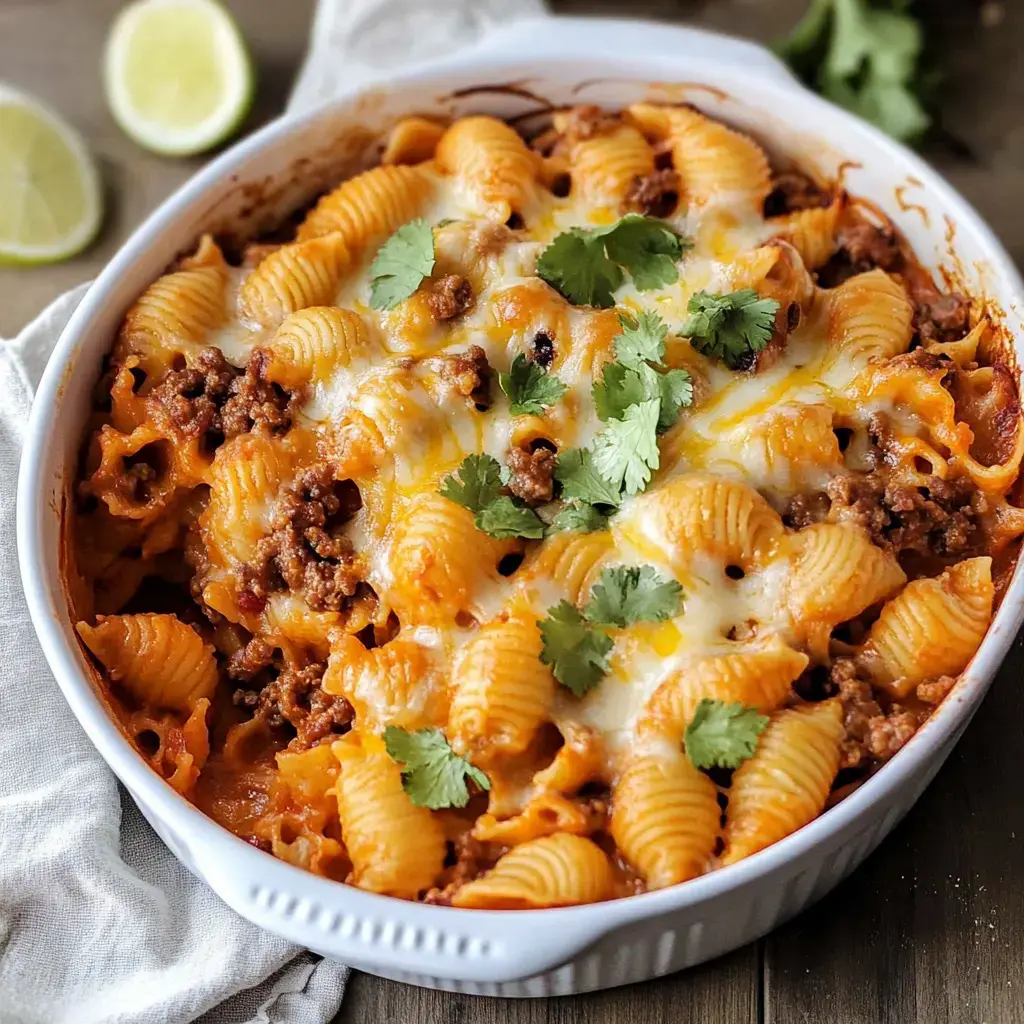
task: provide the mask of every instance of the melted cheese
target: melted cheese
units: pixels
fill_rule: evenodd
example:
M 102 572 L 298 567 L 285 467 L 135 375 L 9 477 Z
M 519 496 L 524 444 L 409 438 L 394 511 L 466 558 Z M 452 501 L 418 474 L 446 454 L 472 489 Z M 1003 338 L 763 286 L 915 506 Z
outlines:
M 354 548 L 363 554 L 368 580 L 387 608 L 407 581 L 395 577 L 392 560 L 396 523 L 418 493 L 433 492 L 467 455 L 486 452 L 503 462 L 508 448 L 528 436 L 552 438 L 562 448 L 589 446 L 603 426 L 594 409 L 590 391 L 603 363 L 614 357 L 607 312 L 572 307 L 534 275 L 536 262 L 545 245 L 565 229 L 613 224 L 618 212 L 547 194 L 524 211 L 525 227 L 498 243 L 480 246 L 481 232 L 501 232 L 458 179 L 435 175 L 433 204 L 422 215 L 430 222 L 449 221 L 434 232 L 438 272 L 461 274 L 473 284 L 474 303 L 462 316 L 440 324 L 429 315 L 422 291 L 391 311 L 371 307 L 369 267 L 376 250 L 363 253 L 355 270 L 344 276 L 334 301 L 363 315 L 385 356 L 348 365 L 330 379 L 314 381 L 299 412 L 299 421 L 327 437 L 355 419 L 378 431 L 382 448 L 372 470 L 357 478 L 364 504 L 347 529 Z M 612 523 L 614 555 L 608 564 L 653 565 L 663 576 L 678 578 L 686 593 L 682 612 L 670 621 L 616 630 L 608 676 L 581 700 L 559 687 L 552 718 L 564 735 L 583 728 L 599 735 L 610 764 L 635 741 L 635 721 L 660 682 L 703 657 L 736 652 L 775 633 L 792 638 L 787 601 L 788 564 L 782 559 L 737 581 L 727 578 L 721 566 L 699 556 L 677 571 L 682 558 L 658 542 L 647 498 L 680 473 L 703 470 L 744 481 L 765 494 L 780 509 L 795 492 L 823 486 L 837 469 L 832 416 L 852 412 L 842 396 L 859 370 L 827 341 L 828 318 L 813 297 L 777 361 L 757 373 L 737 373 L 699 355 L 682 339 L 670 339 L 668 363 L 688 368 L 695 379 L 696 402 L 661 440 L 662 465 L 644 496 L 626 499 Z M 681 260 L 677 283 L 641 293 L 627 276 L 614 298 L 622 310 L 655 309 L 671 328 L 687 318 L 689 300 L 697 291 L 728 292 L 746 286 L 742 258 L 770 240 L 772 229 L 748 204 L 722 196 L 701 208 L 681 212 L 670 223 L 694 243 Z M 491 409 L 479 411 L 445 379 L 445 361 L 479 345 L 493 371 L 506 371 L 517 354 L 529 354 L 540 331 L 554 339 L 554 371 L 569 390 L 542 418 L 515 417 L 493 380 Z M 533 579 L 527 586 L 514 576 L 481 578 L 472 606 L 484 620 L 500 615 L 516 596 L 539 617 L 566 595 L 561 579 Z M 460 647 L 476 634 L 477 622 L 405 627 L 399 635 L 429 650 L 431 664 L 447 673 Z M 234 362 L 241 362 L 266 336 L 231 321 L 212 338 Z M 877 410 L 892 415 L 907 433 L 921 430 L 906 411 L 882 402 Z M 361 690 L 359 698 L 379 719 L 388 715 L 387 702 Z M 231 289 L 237 291 L 244 272 L 235 272 Z

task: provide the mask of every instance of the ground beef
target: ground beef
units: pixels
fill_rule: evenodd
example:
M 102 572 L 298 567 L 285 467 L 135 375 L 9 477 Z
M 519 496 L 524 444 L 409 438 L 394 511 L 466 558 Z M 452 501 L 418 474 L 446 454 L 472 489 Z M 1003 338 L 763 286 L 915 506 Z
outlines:
M 823 188 L 808 175 L 798 170 L 790 170 L 776 174 L 772 182 L 773 189 L 764 202 L 764 215 L 768 217 L 780 216 L 785 214 L 813 208 L 828 207 L 832 201 L 832 194 Z
M 549 368 L 554 359 L 554 342 L 550 335 L 543 331 L 539 331 L 534 336 L 532 344 L 532 360 L 545 370 Z
M 878 268 L 890 272 L 898 270 L 903 265 L 903 258 L 898 239 L 894 231 L 888 226 L 879 226 L 858 220 L 841 226 L 837 234 L 838 251 L 845 254 L 855 272 L 859 273 Z
M 271 665 L 274 657 L 274 648 L 258 637 L 253 637 L 244 647 L 230 656 L 226 665 L 226 672 L 231 679 L 242 681 L 250 681 L 262 671 Z
M 594 105 L 581 105 L 570 109 L 567 113 L 564 126 L 561 133 L 561 138 L 565 145 L 569 147 L 618 127 L 620 123 L 618 117 Z
M 915 305 L 914 323 L 922 344 L 940 343 L 958 340 L 968 333 L 970 304 L 966 298 L 956 293 L 944 295 L 933 290 L 924 292 L 911 290 L 911 298 Z
M 841 224 L 837 232 L 837 250 L 825 266 L 818 271 L 819 284 L 827 288 L 835 287 L 856 274 L 880 268 L 890 273 L 899 270 L 905 265 L 898 237 L 889 226 L 877 226 L 866 221 L 854 219 Z
M 445 321 L 460 315 L 471 305 L 473 298 L 471 285 L 464 277 L 450 274 L 442 277 L 432 285 L 427 297 L 428 307 L 436 320 Z
M 229 396 L 231 386 L 239 372 L 227 362 L 219 349 L 211 347 L 202 350 L 191 367 L 171 371 L 152 389 L 151 396 L 166 408 L 174 424 L 186 434 L 202 435 L 207 433 L 222 434 L 221 411 Z
M 257 349 L 252 352 L 248 361 L 245 373 L 232 381 L 230 388 L 230 394 L 221 413 L 223 434 L 229 439 L 257 428 L 261 428 L 277 434 L 283 434 L 290 428 L 293 418 L 293 409 L 297 396 L 290 394 L 279 386 L 265 379 L 268 357 L 264 351 Z
M 324 664 L 312 664 L 300 669 L 290 667 L 259 690 L 238 688 L 233 695 L 233 702 L 238 706 L 251 709 L 254 716 L 263 720 L 271 727 L 279 728 L 290 724 L 297 733 L 288 745 L 291 750 L 309 749 L 324 740 L 347 731 L 353 716 L 353 709 L 345 699 L 325 693 L 320 685 L 325 669 Z
M 506 462 L 511 474 L 508 486 L 512 493 L 530 505 L 535 506 L 553 500 L 553 475 L 557 460 L 557 453 L 546 447 L 539 446 L 532 450 L 528 447 L 510 447 L 506 456 Z
M 783 512 L 782 517 L 785 525 L 793 529 L 802 529 L 808 526 L 824 521 L 828 516 L 831 505 L 830 500 L 826 494 L 820 491 L 806 494 L 797 494 L 790 498 Z
M 424 902 L 435 905 L 450 906 L 453 895 L 464 885 L 474 880 L 486 871 L 494 861 L 488 845 L 477 840 L 467 832 L 453 843 L 454 864 L 449 869 L 448 880 L 444 886 L 430 889 L 424 896 Z
M 920 683 L 916 689 L 916 695 L 919 700 L 927 704 L 938 705 L 948 694 L 957 682 L 957 677 L 945 675 Z
M 672 169 L 667 168 L 653 171 L 649 174 L 636 177 L 626 194 L 625 201 L 626 208 L 649 216 L 666 217 L 670 215 L 678 204 L 681 186 L 679 173 Z
M 466 398 L 468 403 L 483 411 L 491 405 L 490 388 L 492 372 L 484 350 L 479 345 L 473 345 L 464 353 L 440 357 L 440 372 L 442 379 L 451 385 L 456 392 Z
M 303 472 L 278 501 L 271 523 L 271 533 L 258 542 L 255 559 L 241 569 L 240 591 L 251 594 L 250 600 L 266 600 L 273 591 L 286 589 L 302 596 L 313 611 L 340 610 L 346 600 L 354 595 L 361 578 L 357 558 L 349 541 L 337 531 L 359 506 L 358 491 L 336 479 L 336 469 L 328 463 Z
M 858 677 L 855 664 L 851 659 L 839 658 L 832 667 L 831 674 L 842 706 L 845 735 L 841 750 L 840 768 L 870 768 L 887 760 L 902 748 L 918 729 L 920 722 L 919 716 L 895 703 L 886 713 L 875 699 L 870 684 Z
M 988 510 L 987 498 L 966 478 L 949 481 L 930 475 L 926 487 L 911 487 L 893 484 L 877 473 L 840 475 L 832 479 L 827 486 L 827 494 L 831 501 L 834 518 L 859 524 L 869 532 L 874 543 L 893 548 L 896 552 L 913 551 L 923 555 L 936 554 L 942 556 L 964 555 L 980 538 L 978 519 Z

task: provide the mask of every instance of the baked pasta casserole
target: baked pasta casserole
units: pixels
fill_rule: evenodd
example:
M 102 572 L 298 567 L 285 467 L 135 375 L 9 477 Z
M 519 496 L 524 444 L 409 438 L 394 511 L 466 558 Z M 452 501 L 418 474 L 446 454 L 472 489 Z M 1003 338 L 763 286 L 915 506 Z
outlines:
M 106 701 L 142 754 L 170 785 L 239 837 L 297 866 L 377 893 L 463 908 L 534 908 L 589 903 L 673 885 L 739 861 L 801 828 L 900 750 L 948 693 L 982 641 L 1014 563 L 1024 518 L 1012 497 L 1024 446 L 1014 369 L 994 311 L 933 279 L 879 211 L 793 168 L 773 167 L 758 142 L 689 106 L 634 105 L 616 114 L 588 106 L 560 111 L 530 140 L 492 116 L 400 120 L 387 136 L 379 164 L 325 194 L 280 236 L 233 249 L 205 236 L 128 311 L 98 386 L 69 518 L 68 585 L 81 640 L 97 667 Z

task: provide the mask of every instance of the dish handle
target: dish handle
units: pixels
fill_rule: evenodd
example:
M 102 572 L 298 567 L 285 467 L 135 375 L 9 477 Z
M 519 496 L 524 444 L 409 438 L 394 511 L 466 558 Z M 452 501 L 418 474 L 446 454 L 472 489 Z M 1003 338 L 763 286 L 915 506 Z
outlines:
M 207 847 L 197 843 L 190 858 L 175 845 L 170 846 L 234 910 L 253 923 L 340 962 L 376 974 L 384 965 L 415 980 L 444 979 L 485 984 L 517 981 L 555 970 L 574 959 L 623 921 L 622 908 L 608 903 L 609 912 L 603 916 L 575 913 L 584 907 L 546 912 L 555 915 L 550 927 L 538 928 L 535 913 L 524 917 L 513 911 L 474 911 L 437 908 L 386 897 L 320 879 L 269 859 L 250 848 L 231 860 L 207 854 Z M 260 862 L 249 871 L 245 866 L 255 854 Z
M 641 54 L 653 60 L 671 60 L 685 65 L 695 63 L 742 67 L 747 74 L 768 79 L 782 85 L 803 88 L 782 60 L 762 45 L 705 29 L 640 20 L 577 17 L 539 16 L 505 22 L 497 25 L 466 53 L 458 55 L 473 61 L 482 56 L 513 54 L 543 60 L 578 58 L 598 60 Z

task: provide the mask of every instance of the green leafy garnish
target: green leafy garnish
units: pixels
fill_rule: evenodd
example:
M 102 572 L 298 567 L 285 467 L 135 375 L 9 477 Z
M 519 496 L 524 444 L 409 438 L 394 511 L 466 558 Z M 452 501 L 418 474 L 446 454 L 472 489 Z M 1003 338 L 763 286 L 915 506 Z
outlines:
M 802 78 L 828 98 L 863 117 L 898 139 L 909 140 L 920 136 L 932 121 L 921 102 L 918 63 L 924 41 L 920 22 L 908 12 L 908 0 L 888 0 L 879 4 L 862 0 L 813 0 L 805 17 L 777 48 Z
M 720 767 L 734 769 L 755 753 L 760 734 L 768 724 L 770 718 L 740 703 L 730 704 L 719 700 L 703 699 L 697 706 L 693 718 L 686 728 L 684 739 L 686 752 L 692 764 L 698 768 Z
M 562 497 L 567 500 L 618 508 L 621 498 L 619 488 L 611 486 L 599 473 L 594 463 L 593 453 L 586 449 L 569 449 L 559 452 L 554 473 L 555 479 L 562 484 Z
M 685 369 L 672 369 L 656 375 L 660 393 L 661 403 L 657 429 L 660 434 L 674 425 L 682 408 L 691 405 L 693 398 L 693 386 L 690 374 Z
M 433 270 L 435 261 L 433 231 L 430 225 L 423 219 L 415 219 L 400 227 L 380 248 L 370 268 L 371 286 L 370 306 L 375 309 L 391 309 L 413 294 L 422 282 Z
M 529 360 L 524 355 L 520 354 L 514 358 L 508 373 L 503 372 L 499 373 L 499 385 L 510 401 L 512 415 L 541 415 L 545 408 L 553 404 L 569 389 L 557 376 L 545 372 L 537 363 Z
M 620 362 L 610 362 L 603 366 L 601 379 L 594 382 L 592 386 L 592 397 L 598 417 L 603 421 L 622 418 L 630 406 L 636 405 L 655 396 L 650 393 L 650 389 L 638 370 L 629 367 Z
M 661 577 L 652 566 L 634 566 L 617 566 L 603 570 L 599 579 L 592 589 L 590 598 L 584 610 L 585 619 L 595 624 L 611 627 L 624 627 L 636 622 L 665 620 L 679 613 L 683 589 L 678 582 Z
M 443 732 L 437 728 L 426 728 L 413 732 L 394 726 L 389 726 L 384 730 L 383 738 L 388 755 L 401 766 L 403 787 L 413 804 L 433 810 L 445 808 L 466 806 L 470 795 L 466 782 L 467 778 L 483 791 L 490 790 L 490 782 L 487 776 L 467 760 L 454 754 Z
M 619 314 L 618 318 L 622 331 L 613 341 L 618 360 L 627 365 L 633 365 L 645 361 L 661 364 L 665 353 L 665 340 L 668 334 L 668 329 L 657 312 L 652 310 L 643 310 L 635 315 L 629 314 Z
M 678 280 L 676 262 L 692 244 L 688 239 L 684 239 L 665 222 L 637 214 L 628 214 L 611 227 L 604 230 L 605 247 L 608 258 L 628 270 L 638 291 L 649 291 L 672 284 Z
M 475 526 L 492 537 L 503 539 L 514 537 L 539 538 L 544 535 L 544 524 L 534 511 L 500 492 L 504 483 L 501 465 L 491 455 L 467 455 L 456 472 L 443 479 L 437 493 L 473 512 Z
M 576 608 L 566 600 L 549 609 L 546 618 L 538 622 L 543 642 L 540 658 L 543 663 L 551 666 L 556 679 L 579 697 L 594 687 L 608 670 L 607 657 L 613 646 L 613 641 L 602 631 L 584 620 Z
M 544 250 L 537 263 L 537 274 L 572 303 L 607 308 L 614 305 L 614 292 L 625 280 L 624 270 L 630 274 L 637 289 L 645 291 L 671 284 L 679 278 L 676 263 L 690 244 L 664 222 L 637 214 L 629 214 L 609 227 L 592 229 L 574 228 L 557 236 Z
M 555 516 L 548 528 L 548 532 L 575 531 L 586 533 L 599 531 L 608 528 L 608 515 L 602 512 L 592 504 L 580 502 L 572 502 L 564 506 Z
M 474 521 L 478 529 L 497 539 L 506 539 L 517 537 L 536 539 L 543 537 L 545 529 L 544 524 L 533 509 L 518 504 L 509 496 L 499 496 L 476 514 Z
M 775 299 L 763 299 L 751 288 L 727 294 L 713 294 L 703 291 L 696 292 L 688 302 L 689 317 L 679 329 L 680 334 L 689 338 L 693 347 L 707 356 L 720 359 L 731 369 L 739 368 L 768 344 L 774 328 L 775 316 L 781 305 Z
M 605 255 L 604 241 L 600 236 L 581 228 L 574 228 L 558 235 L 545 249 L 538 260 L 536 269 L 538 276 L 557 290 L 572 303 L 607 308 L 614 305 L 613 292 L 622 285 L 624 278 L 622 270 Z
M 439 489 L 440 495 L 478 514 L 499 497 L 503 483 L 500 464 L 491 456 L 486 454 L 466 456 L 456 473 L 450 475 L 443 480 Z
M 651 399 L 630 406 L 620 419 L 612 419 L 594 441 L 593 465 L 604 480 L 617 489 L 624 489 L 627 494 L 640 493 L 650 481 L 652 471 L 659 467 L 660 461 L 657 439 L 657 433 L 660 411 L 660 399 Z
M 660 403 L 657 431 L 661 434 L 675 423 L 682 408 L 691 404 L 693 395 L 692 381 L 689 372 L 681 369 L 658 372 L 644 363 L 633 369 L 616 361 L 603 366 L 601 379 L 592 385 L 592 396 L 598 417 L 603 421 L 622 418 L 630 407 L 650 399 L 658 399 Z

